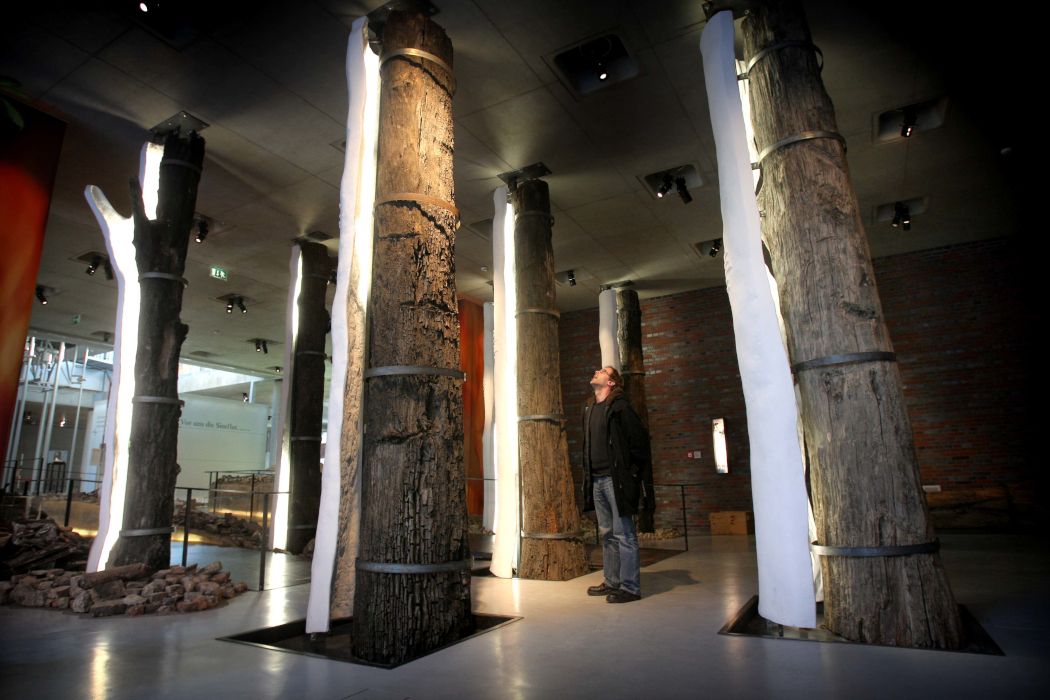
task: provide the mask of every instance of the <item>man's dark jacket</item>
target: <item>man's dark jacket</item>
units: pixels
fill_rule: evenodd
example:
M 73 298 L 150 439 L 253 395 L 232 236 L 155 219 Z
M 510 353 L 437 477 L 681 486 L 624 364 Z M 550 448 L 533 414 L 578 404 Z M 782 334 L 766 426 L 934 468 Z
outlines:
M 622 516 L 639 515 L 639 530 L 650 533 L 653 529 L 652 518 L 655 509 L 653 488 L 652 463 L 648 436 L 640 420 L 628 402 L 622 390 L 615 388 L 607 398 L 606 421 L 610 470 L 618 513 Z M 590 458 L 590 434 L 589 423 L 591 410 L 597 405 L 592 397 L 587 403 L 583 412 L 583 471 L 584 475 L 582 500 L 584 512 L 593 511 L 594 507 Z

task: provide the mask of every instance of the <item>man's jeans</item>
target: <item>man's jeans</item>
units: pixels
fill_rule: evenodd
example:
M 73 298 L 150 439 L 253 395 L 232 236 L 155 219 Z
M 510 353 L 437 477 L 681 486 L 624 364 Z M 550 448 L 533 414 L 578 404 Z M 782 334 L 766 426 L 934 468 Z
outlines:
M 600 536 L 603 544 L 603 564 L 605 585 L 611 588 L 618 588 L 636 595 L 640 595 L 640 568 L 637 535 L 632 517 L 620 517 L 617 509 L 612 480 L 609 476 L 595 478 L 593 482 L 593 495 Z

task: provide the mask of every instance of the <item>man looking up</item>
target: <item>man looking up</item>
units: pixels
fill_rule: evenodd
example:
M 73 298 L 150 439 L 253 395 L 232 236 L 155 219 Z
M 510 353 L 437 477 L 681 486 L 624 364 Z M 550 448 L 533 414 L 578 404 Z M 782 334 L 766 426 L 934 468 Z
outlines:
M 596 370 L 590 381 L 594 394 L 585 407 L 583 417 L 584 511 L 595 510 L 603 549 L 604 580 L 600 585 L 588 587 L 588 594 L 594 596 L 605 595 L 607 603 L 626 603 L 640 599 L 640 568 L 637 534 L 632 516 L 643 511 L 652 512 L 655 506 L 648 435 L 624 395 L 621 377 L 615 368 L 609 366 Z

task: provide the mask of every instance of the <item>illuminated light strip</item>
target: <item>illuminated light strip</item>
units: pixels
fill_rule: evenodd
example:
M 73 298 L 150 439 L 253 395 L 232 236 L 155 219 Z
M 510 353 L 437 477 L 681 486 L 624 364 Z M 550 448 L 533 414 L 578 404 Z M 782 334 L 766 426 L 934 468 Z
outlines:
M 617 289 L 607 289 L 600 292 L 599 297 L 599 320 L 598 337 L 602 360 L 602 367 L 614 367 L 618 372 L 621 368 L 621 359 L 619 355 L 619 345 L 617 341 Z
M 348 458 L 360 463 L 360 439 L 357 454 L 342 456 L 344 412 L 344 391 L 347 375 L 352 373 L 362 391 L 366 341 L 364 322 L 360 328 L 349 329 L 347 300 L 351 293 L 360 315 L 367 309 L 371 285 L 378 132 L 380 75 L 379 58 L 369 49 L 367 18 L 359 18 L 352 26 L 347 52 L 347 77 L 350 99 L 343 175 L 340 190 L 340 235 L 335 297 L 331 314 L 332 358 L 325 464 L 330 466 L 322 471 L 322 483 L 306 621 L 306 633 L 326 633 L 330 627 L 333 575 L 339 531 L 342 466 Z M 349 487 L 351 539 L 356 543 L 360 513 L 360 480 Z M 362 415 L 359 409 L 354 423 L 360 437 L 362 430 Z M 348 410 L 361 408 L 363 397 L 359 393 L 356 406 Z M 346 570 L 340 574 L 353 578 L 355 570 Z M 350 552 L 349 562 L 356 560 L 356 552 Z
M 290 501 L 288 492 L 290 484 L 290 437 L 287 432 L 291 411 L 291 387 L 294 380 L 294 355 L 299 329 L 299 315 L 298 302 L 302 285 L 302 255 L 300 245 L 293 245 L 289 262 L 290 286 L 286 309 L 286 326 L 288 337 L 284 350 L 284 365 L 285 369 L 281 392 L 280 458 L 275 479 L 276 491 L 272 527 L 270 535 L 270 547 L 278 549 L 286 550 L 289 520 L 288 515 Z
M 87 569 L 91 573 L 104 569 L 122 528 L 128 465 L 128 447 L 135 391 L 134 367 L 136 358 L 141 295 L 135 258 L 133 217 L 121 217 L 98 187 L 88 186 L 85 190 L 85 197 L 102 230 L 117 287 L 117 305 L 114 337 L 113 372 L 107 406 L 108 417 L 104 439 L 105 447 L 103 473 L 100 498 L 99 529 L 89 553 Z M 143 203 L 147 218 L 155 220 L 159 193 L 159 169 L 164 150 L 161 144 L 146 143 L 140 155 L 139 181 L 143 184 Z
M 494 576 L 510 578 L 517 566 L 520 538 L 519 510 L 520 500 L 518 473 L 518 430 L 516 289 L 514 247 L 514 218 L 512 205 L 507 201 L 508 189 L 501 187 L 494 191 L 493 251 L 494 265 L 494 309 L 493 314 L 494 396 L 495 427 L 493 440 L 496 480 L 495 536 L 490 570 Z

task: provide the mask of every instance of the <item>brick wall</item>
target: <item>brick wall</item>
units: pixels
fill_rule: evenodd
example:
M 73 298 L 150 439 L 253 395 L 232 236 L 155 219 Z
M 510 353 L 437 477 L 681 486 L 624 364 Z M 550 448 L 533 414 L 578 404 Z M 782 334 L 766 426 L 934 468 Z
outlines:
M 1018 504 L 1030 503 L 1035 489 L 1029 460 L 1025 459 L 1025 393 L 1030 384 L 1027 369 L 1023 298 L 1018 286 L 1010 282 L 1020 273 L 1018 257 L 1012 254 L 1012 239 L 999 239 L 877 259 L 875 269 L 886 316 L 902 370 L 906 401 L 915 434 L 923 484 L 940 484 L 943 490 L 1005 484 Z M 686 517 L 690 531 L 707 531 L 710 511 L 751 509 L 749 455 L 746 416 L 733 339 L 732 320 L 725 287 L 642 300 L 642 323 L 655 477 L 658 501 L 657 526 L 681 526 L 681 489 L 685 489 Z M 597 339 L 597 308 L 562 314 L 560 326 L 561 369 L 570 459 L 579 482 L 581 438 L 579 414 L 590 391 L 586 381 L 601 362 Z M 716 474 L 711 445 L 711 420 L 725 418 L 730 467 L 728 475 Z M 687 453 L 700 449 L 700 459 L 688 459 Z

